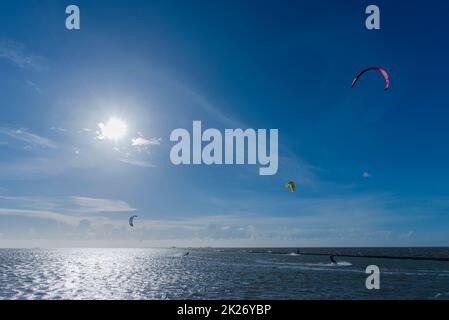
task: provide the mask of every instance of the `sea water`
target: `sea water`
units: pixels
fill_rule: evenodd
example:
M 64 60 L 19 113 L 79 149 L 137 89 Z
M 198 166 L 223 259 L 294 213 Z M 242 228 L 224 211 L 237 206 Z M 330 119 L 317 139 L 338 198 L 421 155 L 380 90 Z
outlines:
M 333 265 L 327 256 L 310 256 L 302 254 L 308 252 L 383 255 L 407 255 L 449 257 L 449 248 L 391 249 L 331 249 L 299 249 L 300 255 L 295 249 L 216 249 L 212 248 L 198 249 L 144 249 L 0 249 L 0 299 L 449 299 L 449 262 L 334 257 L 339 262 Z M 380 267 L 380 290 L 366 290 L 366 266 L 375 264 Z M 183 256 L 189 250 L 189 256 Z

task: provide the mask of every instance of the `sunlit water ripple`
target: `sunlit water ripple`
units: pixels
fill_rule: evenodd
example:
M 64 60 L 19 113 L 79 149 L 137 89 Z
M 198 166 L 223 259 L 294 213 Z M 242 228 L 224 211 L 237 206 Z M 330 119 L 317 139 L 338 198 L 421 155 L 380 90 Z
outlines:
M 186 250 L 180 249 L 0 249 L 0 299 L 419 299 L 449 299 L 449 262 L 410 261 L 355 258 L 340 258 L 338 265 L 331 264 L 326 257 L 284 254 L 275 254 L 274 250 L 261 249 L 257 252 L 240 249 L 190 249 L 190 255 L 183 257 Z M 365 267 L 370 264 L 377 264 L 381 270 L 381 289 L 376 291 L 365 289 Z

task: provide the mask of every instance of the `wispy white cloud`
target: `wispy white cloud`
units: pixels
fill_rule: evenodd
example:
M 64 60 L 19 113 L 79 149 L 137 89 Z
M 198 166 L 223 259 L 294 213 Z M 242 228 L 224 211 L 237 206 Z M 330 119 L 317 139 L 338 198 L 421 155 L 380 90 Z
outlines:
M 106 210 L 132 210 L 129 205 L 112 200 L 83 197 L 74 197 L 53 199 L 38 197 L 0 197 L 1 201 L 16 200 L 24 205 L 19 208 L 10 208 L 0 207 L 0 216 L 14 216 L 40 219 L 62 223 L 51 237 L 64 240 L 86 240 L 83 245 L 119 246 L 136 245 L 132 240 L 139 237 L 139 245 L 153 245 L 168 244 L 180 246 L 185 245 L 203 246 L 208 245 L 231 246 L 305 246 L 373 245 L 410 244 L 425 239 L 426 228 L 411 232 L 396 232 L 385 226 L 397 223 L 404 225 L 421 220 L 432 219 L 430 215 L 407 215 L 387 208 L 388 204 L 394 203 L 394 197 L 373 195 L 349 198 L 306 199 L 300 202 L 297 215 L 291 212 L 268 216 L 252 213 L 194 216 L 179 218 L 150 219 L 139 214 L 139 219 L 131 233 L 127 224 L 127 216 L 117 215 L 101 215 L 92 213 L 100 213 Z M 12 236 L 7 229 L 0 229 L 7 239 Z M 47 233 L 36 229 L 40 236 L 49 237 Z M 24 234 L 19 239 L 25 239 L 32 236 Z M 110 243 L 104 243 L 106 238 Z
M 148 138 L 148 139 L 142 136 L 141 136 L 134 138 L 131 140 L 132 144 L 132 146 L 139 146 L 137 147 L 156 145 L 160 145 L 161 141 L 161 138 Z
M 0 40 L 0 57 L 8 60 L 15 65 L 23 69 L 41 70 L 44 69 L 44 59 L 36 55 L 25 52 L 23 45 L 17 42 L 9 40 Z
M 74 197 L 70 197 L 71 202 L 77 206 L 83 211 L 88 212 L 129 212 L 137 210 L 129 205 L 129 204 L 123 201 L 119 200 L 106 199 L 86 197 L 72 196 Z
M 67 214 L 80 214 L 97 213 L 101 212 L 106 213 L 129 212 L 135 211 L 136 209 L 130 206 L 127 202 L 120 200 L 79 196 L 61 197 L 47 197 L 25 196 L 12 196 L 0 195 L 0 203 L 12 207 L 24 209 L 37 209 L 49 211 L 56 211 Z
M 131 140 L 131 145 L 126 144 L 122 144 L 120 147 L 116 145 L 111 148 L 115 153 L 117 157 L 116 159 L 120 162 L 135 166 L 147 168 L 155 167 L 156 166 L 147 159 L 150 152 L 150 148 L 153 146 L 160 145 L 161 138 L 145 138 L 143 135 L 139 134 L 139 136 Z
M 131 165 L 148 168 L 155 167 L 153 164 L 149 162 L 144 160 L 140 160 L 129 158 L 119 158 L 118 160 L 121 162 Z
M 203 109 L 216 119 L 225 125 L 237 128 L 238 127 L 242 128 L 244 126 L 240 121 L 236 120 L 233 116 L 226 113 L 216 106 L 202 95 L 184 85 L 179 84 L 175 85 L 182 91 L 195 101 L 198 106 Z
M 78 224 L 81 218 L 59 213 L 57 212 L 38 210 L 23 209 L 5 208 L 0 208 L 0 216 L 17 216 L 30 218 L 45 219 L 63 223 L 71 225 L 75 225 Z
M 56 148 L 56 144 L 50 139 L 41 136 L 27 131 L 24 129 L 16 129 L 4 128 L 0 127 L 0 134 L 3 134 L 20 141 L 25 142 L 32 145 L 45 147 L 50 148 Z
M 368 179 L 366 178 L 371 178 L 372 177 L 371 173 L 367 172 L 363 172 L 362 177 Z
M 49 128 L 54 131 L 67 132 L 68 130 L 64 128 L 55 126 L 53 126 Z
M 28 80 L 25 82 L 39 94 L 42 94 L 42 91 L 39 86 L 35 83 L 29 80 Z

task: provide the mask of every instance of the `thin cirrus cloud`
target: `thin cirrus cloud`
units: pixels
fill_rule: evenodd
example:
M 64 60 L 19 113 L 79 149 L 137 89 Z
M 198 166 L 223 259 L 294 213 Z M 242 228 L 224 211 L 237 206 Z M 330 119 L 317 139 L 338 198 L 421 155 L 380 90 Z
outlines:
M 118 161 L 129 165 L 146 168 L 150 168 L 155 167 L 152 163 L 137 154 L 141 153 L 142 149 L 146 149 L 149 147 L 147 146 L 137 146 L 135 150 L 122 151 L 120 148 L 116 147 L 112 148 L 118 155 L 117 159 Z
M 71 225 L 75 225 L 79 222 L 80 218 L 56 212 L 43 210 L 22 209 L 6 208 L 0 208 L 0 216 L 16 216 L 37 219 L 35 218 L 50 220 L 67 224 Z
M 29 69 L 37 71 L 44 69 L 45 62 L 43 58 L 29 53 L 25 51 L 23 45 L 17 42 L 9 40 L 0 40 L 0 59 L 5 59 L 9 61 L 20 68 L 25 69 Z
M 121 200 L 74 196 L 70 197 L 55 198 L 26 196 L 0 196 L 0 216 L 11 217 L 21 217 L 31 219 L 38 219 L 57 222 L 67 225 L 76 226 L 80 224 L 82 220 L 87 220 L 93 223 L 114 223 L 105 216 L 92 216 L 93 213 L 125 213 L 137 210 L 127 203 Z
M 16 129 L 4 128 L 0 127 L 0 134 L 5 135 L 17 140 L 27 143 L 31 145 L 39 146 L 49 148 L 56 148 L 56 144 L 52 140 L 33 133 L 29 132 L 24 129 Z
M 102 198 L 98 198 L 81 196 L 59 197 L 58 198 L 29 196 L 12 196 L 0 195 L 0 205 L 1 205 L 19 209 L 35 209 L 49 211 L 57 211 L 63 213 L 74 214 L 101 213 L 131 212 L 138 209 L 132 207 L 126 202 L 122 200 Z
M 123 163 L 140 167 L 150 168 L 154 167 L 154 165 L 148 161 L 142 160 L 133 159 L 128 157 L 129 158 L 119 158 L 118 160 Z
M 39 94 L 42 94 L 42 90 L 41 89 L 35 82 L 29 80 L 28 79 L 26 83 Z
M 398 223 L 403 225 L 415 220 L 432 219 L 427 216 L 404 216 L 402 212 L 396 212 L 386 208 L 385 204 L 395 202 L 395 197 L 383 195 L 368 195 L 363 197 L 309 199 L 298 203 L 301 215 L 289 216 L 279 211 L 277 216 L 261 216 L 255 213 L 198 216 L 168 219 L 150 219 L 140 218 L 137 230 L 143 245 L 164 245 L 181 243 L 191 245 L 255 245 L 259 246 L 296 244 L 307 245 L 325 245 L 330 243 L 342 245 L 346 245 L 358 239 L 364 244 L 383 243 L 390 241 L 403 241 L 400 243 L 412 243 L 414 233 L 392 232 L 385 224 Z M 23 197 L 0 196 L 0 216 L 12 216 L 58 222 L 61 233 L 53 236 L 62 241 L 69 239 L 90 239 L 84 244 L 91 245 L 111 246 L 111 243 L 101 243 L 102 240 L 115 241 L 114 245 L 126 245 L 131 236 L 126 230 L 128 216 L 118 215 L 95 215 L 91 213 L 115 210 L 133 210 L 125 201 L 76 196 L 61 198 Z M 6 238 L 15 236 L 6 229 L 1 231 L 6 234 L 0 245 L 4 245 Z M 49 236 L 45 232 L 37 230 L 42 237 Z M 33 235 L 24 233 L 22 239 L 27 239 Z M 335 219 L 335 213 L 339 214 L 339 218 Z M 18 206 L 11 206 L 15 201 Z
M 131 212 L 137 210 L 132 207 L 127 203 L 121 200 L 106 199 L 86 197 L 72 196 L 70 198 L 70 202 L 75 205 L 82 209 L 83 211 L 88 212 Z

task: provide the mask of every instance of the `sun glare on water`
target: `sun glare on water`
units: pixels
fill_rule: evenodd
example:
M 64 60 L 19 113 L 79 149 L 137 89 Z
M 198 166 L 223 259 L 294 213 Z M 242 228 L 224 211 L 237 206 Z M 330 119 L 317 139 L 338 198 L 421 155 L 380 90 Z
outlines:
M 99 126 L 101 130 L 100 137 L 103 139 L 108 139 L 116 141 L 125 136 L 127 131 L 127 127 L 126 123 L 122 120 L 118 118 L 114 117 L 111 117 L 106 124 L 100 123 Z

